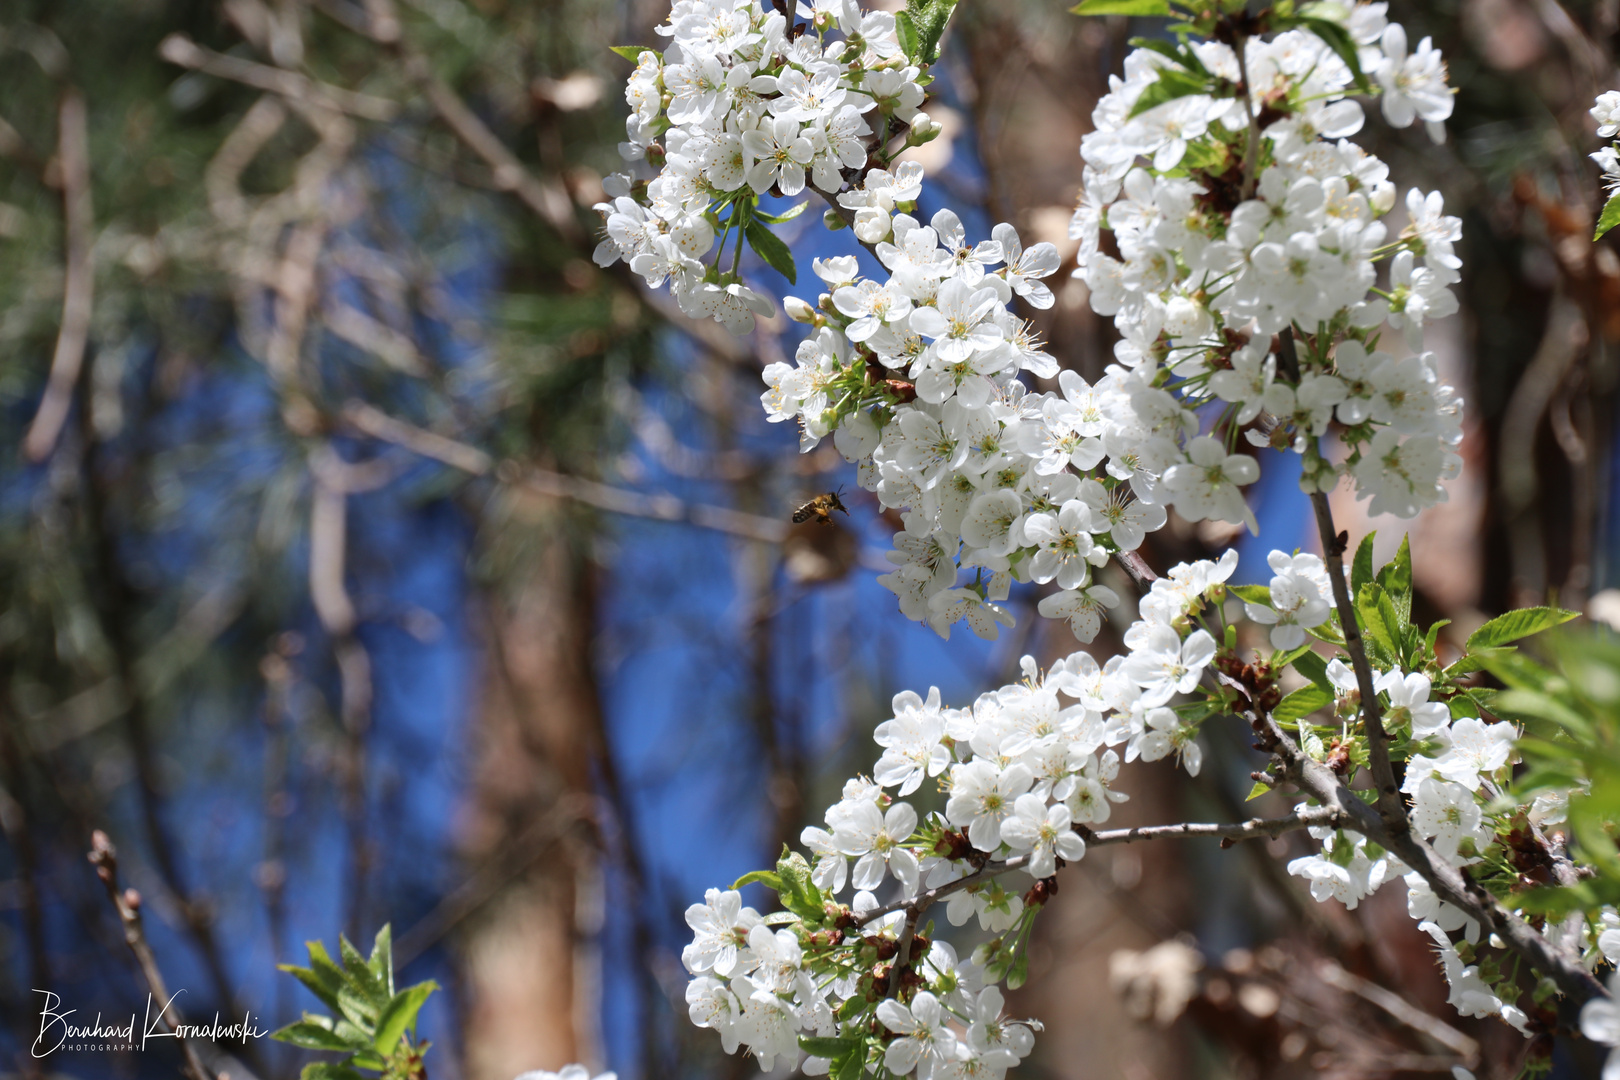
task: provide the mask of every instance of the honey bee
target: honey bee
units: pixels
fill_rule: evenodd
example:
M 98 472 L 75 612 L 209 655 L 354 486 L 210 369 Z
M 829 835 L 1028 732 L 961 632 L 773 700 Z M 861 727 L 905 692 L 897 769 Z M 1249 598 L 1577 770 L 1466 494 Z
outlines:
M 836 510 L 848 514 L 848 510 L 842 503 L 840 498 L 842 487 L 836 491 L 819 494 L 793 512 L 791 521 L 796 524 L 803 523 L 813 519 L 824 525 L 832 524 L 831 513 Z

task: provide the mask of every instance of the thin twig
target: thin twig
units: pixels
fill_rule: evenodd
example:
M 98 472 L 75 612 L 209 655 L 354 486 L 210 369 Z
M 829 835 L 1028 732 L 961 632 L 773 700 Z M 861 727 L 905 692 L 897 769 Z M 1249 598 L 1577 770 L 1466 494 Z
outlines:
M 1473 1068 L 1479 1061 L 1479 1045 L 1476 1040 L 1445 1023 L 1436 1017 L 1410 1004 L 1398 994 L 1375 983 L 1348 972 L 1336 962 L 1324 959 L 1317 966 L 1316 973 L 1322 982 L 1341 990 L 1356 994 L 1385 1012 L 1398 1021 L 1428 1037 L 1460 1057 L 1466 1067 Z
M 1241 192 L 1241 198 L 1248 201 L 1253 195 L 1257 178 L 1257 167 L 1259 156 L 1259 131 L 1252 105 L 1252 92 L 1246 60 L 1246 35 L 1238 34 L 1233 44 L 1239 66 L 1241 83 L 1240 92 L 1247 128 L 1247 135 Z
M 1328 576 L 1335 600 L 1346 648 L 1351 657 L 1360 695 L 1360 704 L 1368 745 L 1370 769 L 1377 792 L 1379 811 L 1391 832 L 1409 832 L 1410 824 L 1396 782 L 1389 747 L 1389 737 L 1383 725 L 1381 709 L 1354 602 L 1350 595 L 1343 558 L 1348 542 L 1348 534 L 1340 532 L 1335 526 L 1327 493 L 1317 489 L 1311 496 Z M 1296 382 L 1300 377 L 1300 366 L 1292 326 L 1279 333 L 1279 359 L 1285 375 Z
M 119 917 L 126 943 L 134 955 L 153 998 L 163 1004 L 157 1020 L 167 1034 L 177 1034 L 184 1022 L 179 1010 L 173 1003 L 155 957 L 145 936 L 140 911 L 141 897 L 134 888 L 121 890 L 118 884 L 116 851 L 104 831 L 96 830 L 92 835 L 88 858 L 96 870 Z M 191 1040 L 182 1033 L 177 1036 L 185 1058 L 186 1072 L 195 1080 L 213 1080 L 213 1076 L 204 1066 Z
M 43 461 L 53 450 L 69 412 L 85 356 L 92 312 L 94 277 L 91 248 L 93 220 L 87 110 L 84 96 L 71 86 L 63 91 L 59 109 L 59 139 L 58 156 L 62 188 L 65 253 L 62 318 L 45 392 L 24 441 L 23 454 L 32 462 Z
M 386 99 L 348 90 L 315 80 L 295 72 L 216 52 L 198 45 L 181 33 L 171 33 L 159 45 L 159 56 L 169 63 L 294 99 L 344 112 L 362 119 L 382 122 L 393 119 L 399 112 L 399 104 Z
M 1330 826 L 1345 820 L 1342 811 L 1335 806 L 1305 807 L 1280 818 L 1256 818 L 1236 823 L 1187 823 L 1098 831 L 1094 831 L 1082 825 L 1074 830 L 1083 837 L 1088 848 L 1148 840 L 1187 837 L 1221 838 L 1223 846 L 1260 837 L 1274 837 L 1283 833 L 1313 826 Z M 987 863 L 977 871 L 924 892 L 911 899 L 903 899 L 863 913 L 857 919 L 857 925 L 864 926 L 896 911 L 919 914 L 937 901 L 971 886 L 1026 867 L 1030 856 L 1019 855 L 1000 862 Z

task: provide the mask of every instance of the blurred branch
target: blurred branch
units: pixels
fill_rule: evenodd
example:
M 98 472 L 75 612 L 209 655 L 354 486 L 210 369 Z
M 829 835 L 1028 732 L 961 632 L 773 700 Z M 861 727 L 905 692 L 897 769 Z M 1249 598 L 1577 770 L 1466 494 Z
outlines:
M 344 112 L 362 119 L 383 122 L 393 119 L 400 112 L 398 103 L 385 99 L 336 87 L 291 71 L 215 52 L 196 44 L 182 33 L 172 33 L 159 44 L 159 55 L 169 63 L 294 99 Z
M 167 1034 L 176 1035 L 184 1020 L 167 989 L 164 979 L 145 935 L 140 912 L 141 896 L 134 888 L 119 890 L 116 851 L 104 831 L 96 830 L 92 835 L 88 857 L 104 887 L 122 925 L 125 941 L 136 959 L 153 999 L 162 1003 L 157 1023 Z M 177 1038 L 185 1058 L 185 1072 L 195 1080 L 214 1080 L 214 1075 L 205 1068 L 192 1041 L 182 1033 Z
M 60 168 L 65 243 L 62 318 L 46 388 L 24 441 L 23 453 L 31 462 L 43 461 L 53 450 L 71 406 L 74 389 L 82 368 L 88 340 L 93 300 L 94 273 L 91 255 L 93 216 L 91 188 L 87 109 L 84 96 L 71 86 L 63 91 L 59 108 L 59 142 L 57 158 Z
M 1332 960 L 1323 959 L 1317 966 L 1315 973 L 1322 982 L 1337 989 L 1353 993 L 1379 1008 L 1401 1023 L 1424 1035 L 1461 1057 L 1465 1066 L 1471 1069 L 1479 1063 L 1479 1042 L 1445 1023 L 1436 1017 L 1410 1004 L 1398 994 L 1349 972 Z
M 547 817 L 535 823 L 524 833 L 483 861 L 476 871 L 447 895 L 430 911 L 398 938 L 394 946 L 394 962 L 400 969 L 433 946 L 460 923 L 480 910 L 507 886 L 522 876 L 538 861 L 550 853 L 558 842 L 577 822 L 595 820 L 593 799 L 578 793 L 560 797 Z
M 687 524 L 763 542 L 780 544 L 790 532 L 787 522 L 719 506 L 688 502 L 671 495 L 639 492 L 540 469 L 526 468 L 515 462 L 504 462 L 496 472 L 502 481 L 534 493 L 573 500 L 620 515 Z M 344 418 L 366 433 L 474 475 L 486 475 L 492 470 L 493 458 L 474 447 L 400 421 L 363 402 L 352 401 L 345 406 Z
M 352 877 L 346 923 L 350 937 L 358 937 L 367 896 L 366 890 L 371 862 L 366 831 L 365 743 L 371 720 L 373 689 L 370 655 L 356 635 L 357 614 L 345 586 L 347 495 L 355 489 L 344 483 L 352 467 L 343 465 L 329 446 L 310 458 L 310 467 L 314 485 L 310 515 L 309 589 L 317 616 L 330 639 L 339 675 L 339 716 L 344 746 L 339 761 L 342 808 L 348 831 Z
M 434 71 L 428 59 L 407 41 L 391 0 L 367 0 L 364 19 L 337 0 L 317 0 L 317 6 L 344 26 L 368 37 L 397 56 L 403 63 L 406 74 L 451 132 L 492 170 L 495 188 L 515 195 L 570 243 L 582 243 L 585 234 L 573 216 L 573 203 L 562 185 L 537 178 Z

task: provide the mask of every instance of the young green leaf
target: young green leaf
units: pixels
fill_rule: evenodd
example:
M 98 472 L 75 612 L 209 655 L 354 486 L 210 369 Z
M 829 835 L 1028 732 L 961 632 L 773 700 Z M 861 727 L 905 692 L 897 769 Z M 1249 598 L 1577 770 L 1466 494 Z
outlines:
M 756 207 L 752 210 L 751 215 L 755 218 L 770 224 L 779 224 L 792 220 L 804 213 L 809 204 L 808 199 L 793 206 L 779 214 L 770 214 Z
M 320 1022 L 328 1018 L 312 1016 L 306 1013 L 303 1020 L 288 1025 L 272 1033 L 273 1039 L 311 1050 L 342 1052 L 352 1052 L 358 1047 L 340 1036 L 328 1026 Z
M 1361 68 L 1357 47 L 1347 31 L 1338 24 L 1322 18 L 1304 17 L 1299 21 L 1331 48 L 1347 66 L 1358 89 L 1365 94 L 1373 93 L 1372 86 Z
M 372 952 L 366 963 L 387 994 L 391 995 L 395 993 L 392 953 L 391 924 L 384 924 L 375 937 Z
M 1620 191 L 1609 197 L 1599 217 L 1593 239 L 1595 241 L 1603 237 L 1606 233 L 1620 224 Z
M 1352 597 L 1357 596 L 1365 584 L 1374 580 L 1373 557 L 1373 547 L 1377 531 L 1371 531 L 1361 541 L 1352 562 L 1350 590 Z
M 1171 12 L 1169 0 L 1084 0 L 1069 10 L 1072 14 L 1087 16 L 1117 15 L 1150 17 L 1151 16 L 1169 16 Z
M 1272 790 L 1271 785 L 1261 781 L 1256 781 L 1246 797 L 1245 802 L 1250 801 Z
M 365 998 L 380 996 L 381 984 L 373 972 L 367 961 L 344 935 L 339 935 L 339 947 L 344 969 L 351 983 Z
M 644 52 L 653 51 L 644 46 L 612 46 L 609 50 L 634 63 L 639 64 L 639 57 Z
M 1466 645 L 1468 650 L 1498 647 L 1544 631 L 1578 617 L 1578 612 L 1546 607 L 1532 607 L 1510 611 L 1483 624 L 1469 636 Z
M 1310 650 L 1301 654 L 1292 661 L 1293 667 L 1313 684 L 1331 693 L 1332 685 L 1326 673 L 1326 661 L 1318 654 Z
M 749 884 L 757 882 L 765 884 L 771 890 L 779 893 L 783 890 L 783 885 L 778 875 L 774 871 L 757 870 L 744 875 L 731 885 L 731 890 L 738 890 Z
M 839 1059 L 863 1045 L 861 1039 L 799 1036 L 799 1048 L 811 1055 L 831 1059 Z
M 1159 78 L 1147 87 L 1132 107 L 1129 116 L 1133 118 L 1153 108 L 1179 98 L 1208 92 L 1209 84 L 1207 80 L 1187 71 L 1173 68 L 1160 69 Z
M 428 981 L 410 987 L 394 995 L 382 1011 L 377 1023 L 376 1034 L 373 1043 L 378 1053 L 385 1057 L 391 1054 L 407 1030 L 414 1030 L 418 1012 L 427 999 L 438 987 L 436 983 Z
M 1401 619 L 1402 625 L 1409 623 L 1412 603 L 1412 573 L 1409 537 L 1404 536 L 1394 559 L 1377 572 L 1375 579 L 1389 597 Z
M 895 14 L 897 38 L 902 50 L 909 59 L 916 60 L 918 48 L 918 37 L 915 23 L 909 13 L 904 10 Z
M 290 964 L 280 964 L 277 969 L 293 976 L 315 995 L 323 1004 L 334 1011 L 338 1011 L 337 989 L 344 984 L 341 978 L 323 977 L 321 973 L 311 969 L 298 967 Z
M 1227 586 L 1227 591 L 1244 601 L 1269 606 L 1271 602 L 1271 596 L 1269 586 L 1263 585 L 1237 585 L 1235 586 Z
M 1403 637 L 1402 629 L 1381 587 L 1373 581 L 1361 586 L 1356 601 L 1357 612 L 1368 651 L 1382 666 L 1393 666 L 1400 661 L 1400 643 Z
M 849 1055 L 838 1062 L 836 1067 L 832 1072 L 833 1080 L 861 1080 L 864 1074 L 865 1052 L 858 1051 Z
M 1310 684 L 1295 690 L 1284 697 L 1271 714 L 1279 722 L 1293 722 L 1301 719 L 1320 709 L 1333 705 L 1334 696 L 1332 692 L 1314 684 Z
M 362 1074 L 342 1063 L 327 1063 L 323 1062 L 306 1065 L 301 1071 L 299 1080 L 363 1080 Z
M 790 283 L 796 283 L 796 267 L 791 253 L 787 245 L 760 221 L 750 218 L 745 229 L 745 234 L 751 248 L 762 257 L 767 264 L 787 278 Z

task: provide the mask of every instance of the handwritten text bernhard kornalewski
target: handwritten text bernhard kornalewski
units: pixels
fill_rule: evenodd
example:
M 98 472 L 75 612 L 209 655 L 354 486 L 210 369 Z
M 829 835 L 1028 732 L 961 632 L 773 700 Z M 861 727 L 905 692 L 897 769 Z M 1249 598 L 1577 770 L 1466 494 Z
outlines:
M 175 1024 L 164 1019 L 183 990 L 175 992 L 161 1008 L 155 1010 L 152 996 L 148 995 L 144 1025 L 137 1036 L 136 1017 L 132 1012 L 127 1023 L 121 1025 L 103 1023 L 99 1012 L 91 1025 L 77 1025 L 70 1023 L 68 1018 L 77 1013 L 76 1009 L 60 1010 L 61 1000 L 55 992 L 34 989 L 45 998 L 40 1014 L 40 1029 L 32 1048 L 32 1056 L 38 1060 L 60 1049 L 79 1050 L 144 1050 L 150 1040 L 166 1038 L 197 1038 L 216 1042 L 241 1041 L 266 1036 L 270 1031 L 256 1027 L 251 1013 L 244 1014 L 242 1022 L 222 1024 L 217 1013 L 210 1024 Z

